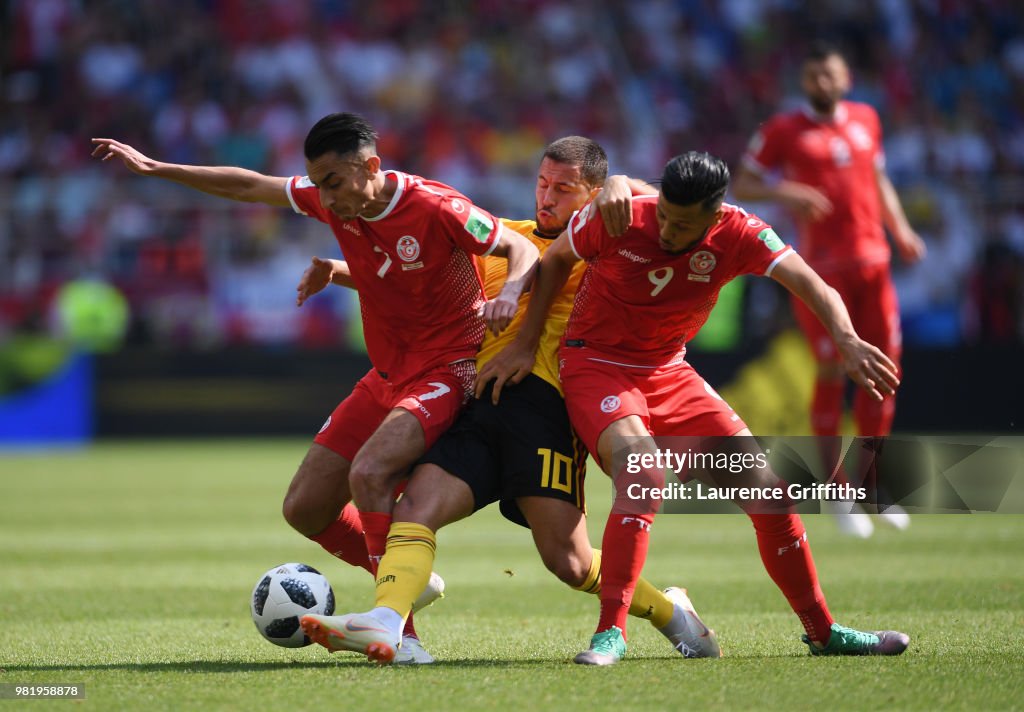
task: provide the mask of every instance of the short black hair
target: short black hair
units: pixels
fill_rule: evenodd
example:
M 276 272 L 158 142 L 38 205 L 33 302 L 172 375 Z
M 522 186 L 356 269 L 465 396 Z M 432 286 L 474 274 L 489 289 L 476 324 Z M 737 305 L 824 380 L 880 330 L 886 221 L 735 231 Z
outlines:
M 730 180 L 730 172 L 724 161 L 705 152 L 690 151 L 670 159 L 663 171 L 660 189 L 664 198 L 675 205 L 686 206 L 700 203 L 702 210 L 710 212 L 718 209 L 724 199 Z
M 812 62 L 823 62 L 832 56 L 836 56 L 845 61 L 845 57 L 839 47 L 835 44 L 827 40 L 821 39 L 816 39 L 808 47 L 803 57 L 803 63 Z
M 588 138 L 580 136 L 566 136 L 551 143 L 546 147 L 542 158 L 548 158 L 557 163 L 579 167 L 583 181 L 591 187 L 602 186 L 607 177 L 608 169 L 608 161 L 606 152 L 598 143 Z
M 366 147 L 375 149 L 377 134 L 371 125 L 361 116 L 350 113 L 334 113 L 321 118 L 308 132 L 304 144 L 304 155 L 307 160 L 312 161 L 330 152 L 335 152 L 340 155 L 350 154 Z

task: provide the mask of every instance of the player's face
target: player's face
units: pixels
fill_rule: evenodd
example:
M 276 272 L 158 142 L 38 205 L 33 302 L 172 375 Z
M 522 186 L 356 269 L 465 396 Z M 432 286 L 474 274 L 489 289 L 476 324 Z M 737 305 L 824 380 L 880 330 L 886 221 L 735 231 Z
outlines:
M 535 193 L 537 231 L 544 235 L 557 236 L 565 229 L 573 213 L 581 208 L 591 196 L 591 188 L 582 178 L 579 166 L 559 163 L 545 157 L 539 167 Z
M 850 77 L 848 68 L 843 58 L 837 55 L 830 55 L 822 61 L 808 61 L 804 63 L 801 78 L 801 84 L 803 92 L 816 111 L 823 114 L 830 114 L 834 109 L 837 103 L 847 94 L 850 88 Z
M 373 194 L 371 178 L 373 173 L 368 157 L 357 154 L 340 155 L 333 151 L 307 162 L 307 176 L 318 187 L 321 205 L 335 214 L 342 220 L 353 220 L 365 210 L 373 198 Z
M 659 228 L 659 247 L 667 252 L 674 254 L 684 252 L 698 243 L 712 226 L 721 219 L 722 210 L 708 212 L 698 203 L 692 205 L 682 206 L 672 203 L 660 195 L 658 200 L 656 215 Z

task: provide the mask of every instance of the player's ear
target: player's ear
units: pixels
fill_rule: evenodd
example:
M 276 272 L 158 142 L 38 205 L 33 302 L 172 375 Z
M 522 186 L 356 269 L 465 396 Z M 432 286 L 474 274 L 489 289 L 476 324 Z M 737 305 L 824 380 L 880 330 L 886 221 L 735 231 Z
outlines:
M 365 159 L 364 164 L 365 167 L 370 176 L 373 177 L 380 171 L 381 161 L 380 157 L 376 155 L 371 155 Z

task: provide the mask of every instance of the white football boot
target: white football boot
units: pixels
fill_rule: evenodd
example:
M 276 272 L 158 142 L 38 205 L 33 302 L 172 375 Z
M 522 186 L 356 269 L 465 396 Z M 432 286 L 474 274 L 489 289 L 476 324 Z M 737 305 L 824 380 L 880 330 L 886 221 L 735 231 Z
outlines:
M 394 664 L 430 664 L 436 661 L 423 647 L 421 643 L 417 638 L 410 636 L 403 636 L 398 651 L 393 660 Z
M 331 652 L 343 650 L 364 654 L 372 661 L 382 664 L 392 663 L 400 647 L 401 637 L 375 617 L 364 613 L 351 613 L 339 616 L 305 615 L 300 618 L 301 627 L 310 640 L 326 648 Z
M 910 516 L 901 506 L 893 504 L 880 511 L 878 516 L 881 521 L 898 530 L 902 531 L 908 529 L 910 525 Z
M 832 515 L 839 530 L 843 535 L 864 539 L 871 537 L 875 528 L 869 516 L 857 502 L 844 501 L 821 501 L 821 511 Z
M 722 654 L 715 632 L 707 627 L 696 612 L 686 590 L 678 587 L 671 587 L 664 590 L 665 595 L 674 603 L 673 618 L 663 627 L 658 629 L 669 641 L 677 651 L 687 658 L 720 658 Z
M 338 616 L 307 615 L 302 617 L 300 623 L 306 635 L 314 642 L 323 646 L 331 652 L 342 650 L 365 654 L 372 661 L 382 664 L 430 664 L 435 660 L 425 649 L 417 638 L 397 634 L 378 618 L 368 613 L 351 613 Z M 444 597 L 445 582 L 439 575 L 432 571 L 426 587 L 413 604 L 412 611 L 416 612 L 431 605 L 437 600 Z
M 432 571 L 426 587 L 413 604 L 411 611 L 415 613 L 431 605 L 445 595 L 445 581 L 436 573 Z

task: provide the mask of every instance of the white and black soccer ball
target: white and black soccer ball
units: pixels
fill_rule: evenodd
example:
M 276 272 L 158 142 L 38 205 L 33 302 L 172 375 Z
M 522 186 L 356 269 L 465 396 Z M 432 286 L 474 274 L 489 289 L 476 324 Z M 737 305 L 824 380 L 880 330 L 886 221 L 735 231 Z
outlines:
M 257 629 L 264 638 L 277 645 L 291 648 L 307 646 L 311 643 L 300 627 L 300 618 L 307 614 L 332 615 L 336 606 L 333 591 L 327 579 L 311 566 L 298 563 L 286 563 L 269 570 L 256 583 L 251 598 L 251 614 Z

